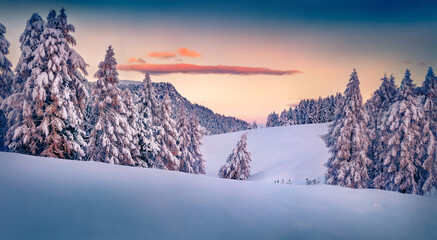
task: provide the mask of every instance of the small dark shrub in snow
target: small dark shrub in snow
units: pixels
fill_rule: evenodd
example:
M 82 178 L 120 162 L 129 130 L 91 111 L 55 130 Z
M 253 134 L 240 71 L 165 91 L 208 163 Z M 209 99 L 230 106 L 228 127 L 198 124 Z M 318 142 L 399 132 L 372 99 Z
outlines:
M 318 185 L 320 184 L 320 180 L 319 178 L 315 179 L 312 179 L 312 180 L 308 178 L 306 178 L 306 184 L 309 185 Z

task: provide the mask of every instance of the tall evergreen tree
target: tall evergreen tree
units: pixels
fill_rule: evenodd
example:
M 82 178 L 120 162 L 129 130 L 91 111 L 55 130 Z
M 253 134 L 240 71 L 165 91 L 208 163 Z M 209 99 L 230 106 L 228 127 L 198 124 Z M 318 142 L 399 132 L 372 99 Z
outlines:
M 433 136 L 429 138 L 428 147 L 427 149 L 428 153 L 426 158 L 423 162 L 423 174 L 424 176 L 422 190 L 424 192 L 430 191 L 433 187 L 437 187 L 437 156 L 435 156 L 436 148 L 435 143 L 433 143 L 437 136 L 437 78 L 434 73 L 432 68 L 430 67 L 428 71 L 424 82 L 421 89 L 424 96 L 422 101 L 424 108 L 425 116 L 429 122 L 430 126 Z
M 156 139 L 155 132 L 159 132 L 161 127 L 159 124 L 158 105 L 155 95 L 154 91 L 149 74 L 146 74 L 142 84 L 142 87 L 140 93 L 138 105 L 138 132 L 140 155 L 142 161 L 146 163 L 150 167 L 152 166 L 160 150 L 160 147 Z
M 152 165 L 152 167 L 157 168 L 169 170 L 178 171 L 180 163 L 178 158 L 180 155 L 179 147 L 177 143 L 178 137 L 178 133 L 176 129 L 176 124 L 174 120 L 170 117 L 171 109 L 171 103 L 167 92 L 167 94 L 164 97 L 160 111 L 159 117 L 159 126 L 162 126 L 158 130 L 156 135 L 156 139 L 160 147 L 160 150 L 155 160 Z
M 83 119 L 85 116 L 86 109 L 89 96 L 86 86 L 87 81 L 84 75 L 88 75 L 86 68 L 87 68 L 88 64 L 84 60 L 80 54 L 75 51 L 73 47 L 77 43 L 75 38 L 70 34 L 75 32 L 75 26 L 69 23 L 68 22 L 67 16 L 63 7 L 60 11 L 59 15 L 56 16 L 56 20 L 57 28 L 61 33 L 66 42 L 65 48 L 69 57 L 67 61 L 68 65 L 68 73 L 71 78 L 71 83 L 70 81 L 71 88 L 75 90 L 72 94 L 76 97 L 72 98 L 77 101 L 73 104 L 77 107 L 76 111 L 81 115 L 79 116 Z
M 13 86 L 14 90 L 21 91 L 25 82 L 31 74 L 31 69 L 28 68 L 28 64 L 33 60 L 32 52 L 40 45 L 41 41 L 41 36 L 44 30 L 44 26 L 45 22 L 37 13 L 33 13 L 31 17 L 27 22 L 23 33 L 20 36 L 19 40 L 21 45 L 20 46 L 21 54 L 18 62 L 15 68 L 16 75 Z
M 222 178 L 234 179 L 239 180 L 247 180 L 250 176 L 250 164 L 251 160 L 250 156 L 251 154 L 247 148 L 247 133 L 244 133 L 228 158 L 225 164 L 221 168 L 218 175 Z
M 205 169 L 203 156 L 200 150 L 201 140 L 200 126 L 198 122 L 198 118 L 194 115 L 190 116 L 192 117 L 187 116 L 187 112 L 183 106 L 178 113 L 178 119 L 176 125 L 179 135 L 179 144 L 181 153 L 180 158 L 180 163 L 179 170 L 183 172 L 199 174 L 200 173 L 205 174 Z
M 9 53 L 9 48 L 10 44 L 5 36 L 6 32 L 6 27 L 0 23 L 0 105 L 3 105 L 3 101 L 11 95 L 13 88 L 12 89 L 13 83 L 14 75 L 11 69 L 12 65 L 10 61 L 6 57 Z M 0 151 L 6 150 L 5 142 L 5 138 L 8 127 L 6 116 L 7 111 L 1 110 L 0 111 Z M 4 110 L 4 107 L 0 108 Z
M 193 170 L 194 162 L 194 158 L 190 149 L 192 144 L 191 140 L 190 131 L 190 127 L 188 118 L 187 113 L 184 107 L 181 107 L 178 113 L 178 118 L 176 123 L 176 127 L 178 130 L 179 135 L 178 136 L 178 144 L 180 148 L 181 153 L 179 158 L 180 162 L 179 170 L 183 172 L 194 173 L 194 168 Z
M 142 165 L 137 147 L 136 136 L 136 131 L 129 121 L 137 122 L 132 119 L 132 107 L 126 104 L 126 99 L 123 99 L 121 90 L 116 86 L 119 82 L 118 75 L 116 68 L 117 63 L 114 57 L 114 52 L 111 46 L 109 46 L 104 61 L 99 63 L 99 68 L 95 75 L 98 80 L 93 86 L 92 91 L 92 114 L 95 118 L 95 125 L 91 132 L 88 150 L 88 158 L 92 161 L 99 161 L 113 164 L 134 165 Z
M 28 69 L 32 71 L 30 75 L 27 79 L 22 92 L 23 101 L 22 120 L 12 127 L 13 135 L 9 146 L 12 150 L 24 153 L 51 157 L 55 157 L 71 159 L 80 159 L 84 157 L 84 150 L 86 144 L 83 138 L 84 133 L 81 128 L 82 120 L 75 104 L 77 101 L 72 93 L 76 90 L 70 86 L 71 78 L 68 72 L 68 56 L 65 46 L 66 42 L 59 30 L 56 27 L 55 11 L 51 11 L 47 19 L 47 23 L 41 36 L 41 42 L 32 53 L 32 60 L 28 65 Z
M 372 162 L 367 156 L 367 151 L 370 144 L 368 137 L 368 133 L 367 124 L 368 118 L 362 103 L 362 98 L 359 87 L 360 83 L 355 69 L 351 75 L 350 79 L 344 94 L 344 100 L 340 106 L 336 109 L 336 118 L 334 122 L 330 127 L 328 135 L 328 142 L 329 150 L 332 155 L 326 164 L 327 168 L 326 179 L 327 184 L 337 185 L 354 188 L 363 188 L 367 187 L 370 180 L 369 176 L 368 169 Z
M 381 155 L 382 163 L 381 169 L 373 182 L 373 187 L 406 193 L 412 193 L 417 194 L 421 193 L 421 187 L 424 178 L 421 166 L 424 159 L 435 154 L 429 151 L 435 151 L 433 135 L 430 130 L 430 125 L 425 116 L 423 110 L 417 101 L 417 97 L 413 93 L 414 89 L 414 85 L 411 79 L 409 70 L 407 70 L 404 78 L 397 94 L 395 103 L 393 103 L 383 117 L 379 128 L 381 132 L 379 141 L 385 143 L 385 148 Z
M 200 149 L 202 135 L 201 131 L 201 127 L 199 122 L 199 118 L 195 115 L 191 115 L 189 119 L 190 132 L 191 138 L 191 143 L 190 150 L 194 159 L 194 164 L 193 169 L 195 174 L 205 174 L 206 172 L 204 163 L 205 161 L 203 157 L 203 155 Z
M 12 94 L 5 100 L 1 106 L 5 113 L 7 124 L 3 125 L 4 127 L 8 126 L 5 142 L 6 146 L 12 143 L 12 141 L 16 127 L 22 124 L 23 116 L 23 103 L 25 100 L 23 90 L 25 86 L 24 85 L 29 77 L 31 76 L 31 69 L 29 66 L 33 59 L 33 53 L 40 44 L 41 42 L 41 38 L 44 28 L 44 20 L 35 12 L 28 21 L 23 32 L 20 36 L 19 40 L 21 44 L 20 48 L 22 53 L 21 54 L 18 62 L 15 68 L 16 75 L 13 79 L 13 84 L 1 86 L 12 86 Z
M 368 126 L 370 131 L 369 136 L 371 140 L 371 144 L 369 148 L 369 155 L 373 161 L 373 166 L 371 170 L 372 178 L 379 173 L 377 173 L 381 168 L 381 162 L 380 155 L 385 147 L 385 142 L 378 141 L 380 138 L 380 133 L 378 127 L 382 120 L 383 114 L 388 111 L 388 110 L 395 100 L 397 90 L 395 84 L 393 75 L 392 74 L 389 80 L 385 74 L 381 80 L 382 82 L 379 88 L 375 91 L 370 99 L 366 102 L 365 107 L 368 114 L 369 118 Z

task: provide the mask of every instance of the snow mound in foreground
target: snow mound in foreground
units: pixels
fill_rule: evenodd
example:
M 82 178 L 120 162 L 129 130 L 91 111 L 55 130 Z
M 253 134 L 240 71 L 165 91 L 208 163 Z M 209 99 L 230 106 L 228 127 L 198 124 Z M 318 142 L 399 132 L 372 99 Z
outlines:
M 360 190 L 324 185 L 315 186 L 275 184 L 271 181 L 280 176 L 293 177 L 294 182 L 301 183 L 303 178 L 322 176 L 324 172 L 322 156 L 326 155 L 326 149 L 318 151 L 319 141 L 306 136 L 323 134 L 327 125 L 314 125 L 252 130 L 248 136 L 248 145 L 253 154 L 252 181 L 236 181 L 217 178 L 212 169 L 221 167 L 240 136 L 242 132 L 208 137 L 204 141 L 204 148 L 209 174 L 214 177 L 158 170 L 111 165 L 102 163 L 73 161 L 36 157 L 9 153 L 0 153 L 0 239 L 437 239 L 437 199 L 427 197 L 377 190 Z M 296 148 L 285 143 L 280 147 L 272 141 L 283 142 L 279 139 L 294 141 Z M 293 150 L 293 154 L 287 154 L 287 150 L 281 148 Z M 287 164 L 287 159 L 298 162 Z

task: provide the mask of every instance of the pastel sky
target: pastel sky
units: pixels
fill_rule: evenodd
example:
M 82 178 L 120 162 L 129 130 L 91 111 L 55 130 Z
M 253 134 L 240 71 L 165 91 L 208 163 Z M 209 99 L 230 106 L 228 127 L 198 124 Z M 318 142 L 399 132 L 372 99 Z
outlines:
M 394 74 L 399 84 L 407 67 L 416 83 L 421 84 L 429 66 L 437 67 L 437 1 L 327 0 L 287 1 L 238 1 L 179 1 L 175 0 L 135 1 L 86 0 L 72 1 L 38 1 L 38 3 L 18 0 L 0 4 L 0 22 L 6 26 L 8 31 L 6 36 L 11 43 L 9 59 L 15 64 L 20 53 L 18 39 L 33 12 L 37 12 L 45 19 L 50 9 L 66 8 L 69 20 L 76 28 L 77 51 L 83 56 L 89 65 L 89 81 L 96 81 L 93 77 L 108 45 L 114 46 L 121 79 L 142 81 L 145 71 L 151 72 L 153 82 L 171 82 L 181 94 L 191 101 L 204 105 L 219 113 L 238 117 L 251 122 L 264 123 L 268 114 L 273 111 L 280 111 L 304 98 L 317 98 L 344 91 L 349 75 L 354 67 L 358 71 L 363 96 L 366 100 L 378 86 L 384 73 Z

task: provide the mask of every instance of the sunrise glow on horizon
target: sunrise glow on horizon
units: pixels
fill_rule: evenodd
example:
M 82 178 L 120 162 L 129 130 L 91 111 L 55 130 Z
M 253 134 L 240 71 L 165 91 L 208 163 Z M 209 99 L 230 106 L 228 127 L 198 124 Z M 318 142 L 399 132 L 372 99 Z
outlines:
M 68 20 L 76 27 L 75 37 L 77 41 L 76 49 L 89 65 L 87 80 L 95 81 L 94 75 L 108 45 L 113 46 L 118 64 L 120 79 L 142 81 L 145 72 L 150 72 L 154 82 L 171 82 L 180 94 L 192 102 L 203 105 L 218 113 L 239 118 L 251 122 L 265 123 L 268 114 L 273 111 L 279 112 L 303 99 L 323 97 L 344 91 L 351 72 L 356 67 L 360 79 L 363 98 L 367 99 L 378 88 L 384 73 L 394 74 L 399 85 L 406 68 L 410 69 L 415 83 L 421 85 L 429 66 L 437 67 L 437 26 L 436 3 L 429 1 L 425 4 L 406 1 L 397 1 L 397 7 L 375 1 L 348 1 L 342 0 L 326 1 L 316 0 L 313 4 L 289 1 L 280 1 L 276 4 L 242 1 L 217 3 L 165 1 L 161 3 L 149 1 L 77 1 L 44 1 L 37 6 L 27 2 L 24 8 L 21 1 L 10 2 L 0 9 L 0 22 L 6 26 L 8 31 L 6 35 L 11 44 L 9 58 L 14 65 L 18 62 L 20 52 L 18 39 L 33 12 L 37 12 L 45 19 L 50 9 L 59 10 L 62 6 L 67 9 Z

